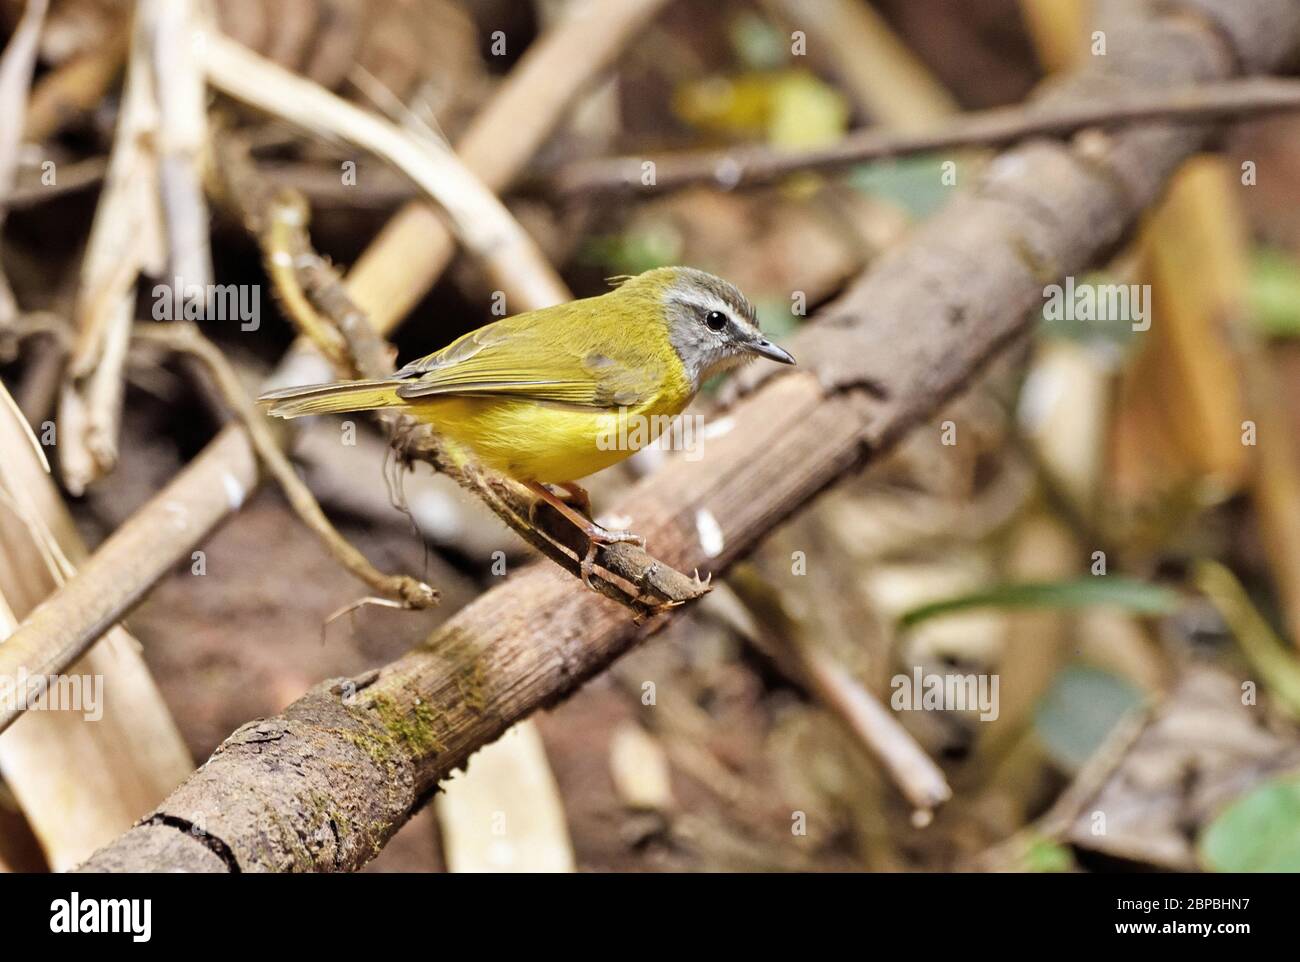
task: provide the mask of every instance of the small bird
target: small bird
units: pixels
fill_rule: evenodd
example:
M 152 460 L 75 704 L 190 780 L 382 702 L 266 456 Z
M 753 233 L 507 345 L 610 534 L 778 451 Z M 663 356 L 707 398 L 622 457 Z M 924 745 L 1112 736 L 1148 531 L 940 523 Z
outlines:
M 683 411 L 708 378 L 758 356 L 793 365 L 794 357 L 762 335 L 753 307 L 735 286 L 706 272 L 686 267 L 664 267 L 625 280 L 607 293 L 504 318 L 468 333 L 441 350 L 405 365 L 390 377 L 289 388 L 262 395 L 271 416 L 286 417 L 394 408 L 432 426 L 442 440 L 468 453 L 485 467 L 522 483 L 581 529 L 593 545 L 643 540 L 629 532 L 607 530 L 590 519 L 590 500 L 576 480 L 604 469 L 653 442 L 665 422 Z M 635 418 L 648 430 L 619 433 L 619 424 Z M 559 486 L 584 515 L 553 493 L 546 485 Z M 629 444 L 609 444 L 610 437 L 629 438 Z M 582 570 L 586 581 L 590 572 L 590 552 Z

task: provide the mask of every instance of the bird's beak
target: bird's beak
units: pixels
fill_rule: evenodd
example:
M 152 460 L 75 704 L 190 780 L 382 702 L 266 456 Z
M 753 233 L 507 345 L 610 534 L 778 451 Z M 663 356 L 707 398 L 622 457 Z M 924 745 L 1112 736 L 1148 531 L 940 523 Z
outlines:
M 747 348 L 751 353 L 785 364 L 794 365 L 796 362 L 794 357 L 787 351 L 763 337 L 762 338 L 748 343 Z

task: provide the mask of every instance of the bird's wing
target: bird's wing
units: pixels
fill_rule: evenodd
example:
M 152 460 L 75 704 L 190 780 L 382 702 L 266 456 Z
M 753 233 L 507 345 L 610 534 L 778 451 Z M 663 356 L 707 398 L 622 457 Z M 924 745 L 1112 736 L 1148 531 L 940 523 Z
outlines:
M 442 350 L 404 366 L 395 376 L 409 379 L 396 390 L 399 397 L 408 400 L 439 396 L 484 397 L 508 397 L 601 410 L 636 406 L 647 399 L 655 380 L 651 373 L 596 353 L 577 351 L 561 345 L 555 331 L 537 323 L 522 323 L 520 318 L 508 318 L 469 333 Z

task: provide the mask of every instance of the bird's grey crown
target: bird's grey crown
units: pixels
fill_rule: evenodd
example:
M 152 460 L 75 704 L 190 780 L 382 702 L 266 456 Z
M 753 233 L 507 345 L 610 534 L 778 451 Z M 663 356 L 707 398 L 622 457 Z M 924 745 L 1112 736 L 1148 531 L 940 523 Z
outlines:
M 754 307 L 737 287 L 722 279 L 694 268 L 679 268 L 663 300 L 669 324 L 669 337 L 697 390 L 711 376 L 753 358 L 744 345 L 761 337 Z M 711 331 L 703 321 L 707 313 L 714 310 L 722 312 L 730 321 L 722 333 Z

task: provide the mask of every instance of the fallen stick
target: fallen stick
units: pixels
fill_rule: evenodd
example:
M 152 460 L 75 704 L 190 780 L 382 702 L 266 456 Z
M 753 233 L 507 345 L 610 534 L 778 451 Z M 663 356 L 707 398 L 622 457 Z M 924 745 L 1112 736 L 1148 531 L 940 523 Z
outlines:
M 913 808 L 913 820 L 919 824 L 929 824 L 934 810 L 953 796 L 944 774 L 900 722 L 836 657 L 803 635 L 797 621 L 789 616 L 777 594 L 749 566 L 739 565 L 726 584 L 704 604 L 712 606 L 713 612 L 775 662 L 780 672 L 813 696 L 843 727 L 856 742 L 876 759 Z
M 57 674 L 82 655 L 87 634 L 97 639 L 142 597 L 147 587 L 164 575 L 230 512 L 237 509 L 257 481 L 257 465 L 242 430 L 233 426 L 223 429 L 212 444 L 213 458 L 189 464 L 143 508 L 109 537 L 56 592 L 59 604 L 44 603 L 35 608 L 0 648 L 0 678 L 15 678 L 24 670 L 29 676 Z M 0 709 L 0 731 L 22 714 L 19 706 L 8 701 Z M 226 503 L 216 503 L 205 494 L 214 486 L 226 491 Z
M 1043 141 L 1019 147 L 991 164 L 983 180 L 877 263 L 791 345 L 815 369 L 772 377 L 729 410 L 730 431 L 714 440 L 703 461 L 673 460 L 630 492 L 621 506 L 674 566 L 723 570 L 775 526 L 838 479 L 877 459 L 969 383 L 990 359 L 1013 342 L 1040 317 L 1045 283 L 1082 270 L 1116 246 L 1181 162 L 1204 145 L 1206 130 L 1154 123 L 1073 146 Z M 151 816 L 82 866 L 87 871 L 154 870 L 298 871 L 355 869 L 369 859 L 450 772 L 524 716 L 553 704 L 667 620 L 666 615 L 637 626 L 618 605 L 578 588 L 551 564 L 524 570 L 459 612 L 418 648 L 376 673 L 322 683 L 280 715 L 243 726 Z M 1147 12 L 1122 37 L 1111 35 L 1111 54 L 1072 80 L 1076 96 L 1120 81 L 1194 83 L 1276 65 L 1300 46 L 1300 6 L 1288 0 L 1188 0 Z

